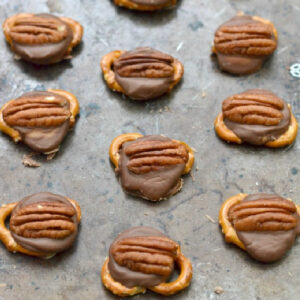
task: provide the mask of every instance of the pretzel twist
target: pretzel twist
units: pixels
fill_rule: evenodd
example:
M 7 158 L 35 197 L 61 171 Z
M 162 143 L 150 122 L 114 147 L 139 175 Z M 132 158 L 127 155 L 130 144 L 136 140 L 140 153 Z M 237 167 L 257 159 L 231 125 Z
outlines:
M 100 65 L 101 68 L 103 73 L 104 79 L 111 90 L 119 92 L 125 94 L 125 92 L 121 86 L 118 83 L 115 78 L 115 73 L 113 70 L 113 65 L 116 60 L 123 54 L 127 51 L 119 50 L 115 50 L 103 56 L 101 60 Z M 184 73 L 184 68 L 181 62 L 178 60 L 174 58 L 172 65 L 174 69 L 174 78 L 172 82 L 169 87 L 168 92 L 171 92 L 174 87 L 178 84 L 182 77 Z
M 180 269 L 180 274 L 176 280 L 168 283 L 162 283 L 149 289 L 156 293 L 164 295 L 172 295 L 176 293 L 189 286 L 192 278 L 192 266 L 190 260 L 185 257 L 181 252 L 180 248 L 179 246 L 175 260 L 176 263 Z M 102 268 L 101 277 L 104 286 L 108 289 L 114 294 L 121 297 L 131 296 L 142 293 L 146 293 L 146 288 L 137 286 L 132 288 L 128 288 L 120 283 L 114 280 L 110 274 L 108 266 L 109 258 L 106 258 Z
M 71 114 L 70 121 L 70 128 L 74 125 L 76 117 L 78 114 L 80 109 L 79 108 L 79 103 L 77 99 L 73 94 L 63 90 L 55 89 L 49 89 L 48 92 L 51 92 L 62 96 L 66 98 L 68 101 L 70 105 L 70 110 Z M 3 118 L 3 113 L 4 109 L 15 99 L 13 99 L 4 104 L 0 110 L 0 130 L 11 137 L 16 143 L 22 140 L 20 133 L 18 131 L 7 125 Z
M 291 120 L 290 125 L 285 133 L 284 133 L 274 141 L 270 141 L 265 144 L 264 145 L 271 148 L 277 148 L 286 146 L 292 144 L 296 138 L 298 130 L 298 124 L 296 119 L 291 110 L 290 105 L 288 105 L 291 113 Z M 222 112 L 216 117 L 214 124 L 216 133 L 217 133 L 219 137 L 226 141 L 235 143 L 240 144 L 243 142 L 238 136 L 225 125 L 224 120 L 224 116 Z
M 48 253 L 50 254 L 36 252 L 28 250 L 24 248 L 20 245 L 16 243 L 16 242 L 12 236 L 10 231 L 6 226 L 5 222 L 6 220 L 11 214 L 13 210 L 18 203 L 19 202 L 16 202 L 8 204 L 3 204 L 0 208 L 0 239 L 5 246 L 6 246 L 7 250 L 14 253 L 19 252 L 28 255 L 38 257 L 51 257 L 55 255 L 55 253 Z M 79 205 L 76 201 L 66 197 L 66 198 L 74 207 L 76 211 L 77 215 L 78 223 L 80 223 L 81 217 L 81 210 Z
M 135 10 L 146 11 L 151 11 L 158 10 L 174 6 L 176 5 L 177 0 L 171 0 L 171 2 L 166 4 L 160 5 L 154 5 L 156 6 L 150 5 L 144 5 L 135 3 L 129 0 L 114 0 L 114 3 L 119 6 L 124 7 Z
M 119 151 L 122 145 L 126 142 L 133 141 L 139 138 L 143 137 L 143 135 L 138 133 L 128 133 L 120 135 L 115 138 L 114 138 L 111 144 L 109 149 L 109 153 L 110 159 L 116 168 L 118 168 L 118 164 L 120 156 Z M 185 143 L 181 141 L 176 140 L 172 140 L 174 141 L 181 144 L 185 146 L 188 152 L 189 156 L 189 157 L 182 174 L 184 175 L 189 173 L 191 171 L 194 161 L 194 152 L 190 146 Z

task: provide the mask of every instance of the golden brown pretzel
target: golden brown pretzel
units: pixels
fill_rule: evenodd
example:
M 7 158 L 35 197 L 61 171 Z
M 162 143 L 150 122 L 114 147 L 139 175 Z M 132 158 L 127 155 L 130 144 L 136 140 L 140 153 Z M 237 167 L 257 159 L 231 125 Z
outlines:
M 67 58 L 70 54 L 73 48 L 80 43 L 81 40 L 83 35 L 83 27 L 81 24 L 74 20 L 70 18 L 64 17 L 59 17 L 60 19 L 69 25 L 71 29 L 73 34 L 73 38 L 65 54 L 65 58 Z M 5 37 L 8 43 L 9 43 L 11 47 L 13 42 L 10 36 L 10 31 L 11 29 L 14 25 L 17 18 L 25 18 L 32 17 L 36 14 L 25 13 L 21 13 L 10 17 L 5 20 L 2 26 Z M 55 60 L 54 62 L 51 63 L 55 63 Z
M 114 138 L 110 146 L 109 151 L 109 155 L 111 160 L 116 168 L 118 167 L 119 155 L 119 151 L 122 145 L 126 142 L 135 140 L 141 137 L 143 137 L 143 135 L 138 133 L 127 133 L 121 135 Z M 172 140 L 179 143 L 180 143 L 184 145 L 188 151 L 189 155 L 189 158 L 184 169 L 183 174 L 187 174 L 191 171 L 194 161 L 194 152 L 189 145 L 181 141 L 176 140 Z
M 172 295 L 176 293 L 189 286 L 190 282 L 192 278 L 192 266 L 190 260 L 185 257 L 181 252 L 181 251 L 179 246 L 176 254 L 175 261 L 180 269 L 180 274 L 176 280 L 168 283 L 162 283 L 149 289 L 159 294 L 166 295 Z M 146 288 L 138 287 L 128 288 L 120 283 L 114 280 L 110 274 L 108 267 L 109 258 L 106 258 L 102 268 L 101 277 L 103 283 L 106 288 L 116 295 L 122 297 L 128 296 L 132 296 L 137 294 L 146 292 Z
M 226 242 L 235 244 L 236 245 L 242 249 L 245 250 L 245 246 L 244 245 L 238 237 L 234 228 L 228 218 L 228 214 L 231 207 L 241 202 L 244 198 L 248 196 L 248 194 L 238 194 L 232 197 L 231 197 L 224 202 L 220 210 L 219 217 L 219 222 L 222 228 L 222 232 L 224 233 Z M 300 213 L 300 205 L 296 205 L 298 213 L 299 215 Z
M 19 202 L 14 202 L 16 203 L 4 204 L 0 207 L 0 239 L 6 247 L 10 252 L 18 252 L 32 256 L 41 257 L 50 257 L 54 254 L 52 253 L 47 254 L 43 253 L 40 253 L 31 251 L 24 248 L 18 244 L 16 242 L 12 236 L 9 229 L 7 228 L 5 224 L 5 220 L 9 217 L 12 212 L 14 208 L 18 203 Z M 81 217 L 81 210 L 79 205 L 76 201 L 66 197 L 67 201 L 68 199 L 74 207 L 76 211 L 78 220 L 78 223 L 80 223 Z
M 119 92 L 125 94 L 125 92 L 121 86 L 119 85 L 115 79 L 115 73 L 112 68 L 113 64 L 120 56 L 126 52 L 127 51 L 119 50 L 115 50 L 103 56 L 102 60 L 101 58 L 100 66 L 102 70 L 104 78 L 108 86 L 111 90 Z M 172 92 L 171 91 L 174 87 L 179 82 L 182 77 L 184 72 L 184 68 L 180 61 L 176 59 L 174 59 L 174 61 L 172 65 L 174 69 L 174 79 L 172 83 L 170 84 L 168 92 Z
M 70 109 L 71 115 L 70 120 L 70 124 L 71 128 L 75 123 L 75 119 L 79 112 L 79 103 L 77 99 L 73 94 L 63 90 L 54 89 L 50 89 L 46 91 L 50 92 L 55 93 L 64 97 L 69 101 L 70 105 Z M 10 102 L 14 101 L 14 99 L 13 99 L 4 104 L 0 110 L 0 130 L 10 136 L 14 141 L 14 142 L 18 142 L 22 140 L 21 136 L 20 136 L 19 132 L 6 124 L 3 118 L 3 112 L 6 107 L 10 104 Z
M 270 141 L 263 145 L 273 148 L 283 147 L 292 144 L 296 138 L 298 129 L 298 125 L 297 121 L 290 108 L 290 105 L 288 105 L 291 112 L 291 122 L 289 127 L 287 131 L 274 141 Z M 219 137 L 226 141 L 235 143 L 240 144 L 243 142 L 238 136 L 225 125 L 224 120 L 224 116 L 222 112 L 216 117 L 214 124 L 216 133 L 217 133 Z
M 158 10 L 176 5 L 177 0 L 171 0 L 171 2 L 163 5 L 157 5 L 153 6 L 147 5 L 137 4 L 129 0 L 114 0 L 114 3 L 119 6 L 125 7 L 131 9 L 143 11 L 151 11 Z

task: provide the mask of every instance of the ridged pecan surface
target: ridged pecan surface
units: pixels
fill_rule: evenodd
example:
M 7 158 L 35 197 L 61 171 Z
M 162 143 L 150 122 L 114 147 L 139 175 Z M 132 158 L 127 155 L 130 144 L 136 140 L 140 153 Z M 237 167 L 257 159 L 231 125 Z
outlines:
M 116 262 L 120 265 L 128 268 L 133 271 L 141 272 L 147 274 L 170 275 L 173 270 L 174 260 L 176 256 L 178 245 L 173 241 L 164 237 L 139 237 L 125 238 L 114 244 L 112 250 L 112 254 Z
M 10 230 L 20 236 L 28 238 L 44 238 L 61 239 L 66 237 L 73 233 L 75 229 L 75 226 L 72 218 L 76 213 L 74 208 L 58 201 L 56 202 L 39 202 L 27 205 L 19 210 L 14 214 L 12 214 L 10 221 Z
M 67 25 L 61 21 L 57 18 L 49 17 L 43 17 L 36 15 L 29 17 L 21 17 L 17 18 L 13 26 L 10 30 L 10 36 L 14 42 L 22 44 L 27 44 L 32 45 L 36 44 L 57 43 L 61 41 L 66 38 L 68 34 Z
M 234 226 L 235 229 L 239 231 L 272 231 L 289 230 L 295 228 L 297 225 L 297 220 L 294 214 L 297 212 L 296 208 L 292 201 L 291 201 L 278 197 L 270 199 L 261 199 L 250 201 L 245 201 L 238 204 L 232 207 L 229 211 L 228 217 L 230 221 Z
M 273 37 L 273 30 L 272 25 L 261 22 L 249 23 L 234 25 L 230 26 L 224 25 L 219 28 L 215 34 L 214 43 L 217 52 L 231 55 L 235 54 L 239 55 L 260 56 L 266 56 L 272 54 L 276 48 L 277 44 Z
M 121 56 L 114 64 L 114 68 L 120 76 L 125 77 L 130 77 L 153 78 L 162 78 L 169 77 L 173 76 L 174 72 L 174 68 L 172 64 L 174 60 L 171 56 L 150 48 L 137 48 L 137 49 L 126 53 Z
M 224 100 L 222 106 L 223 113 L 226 118 L 234 122 L 245 124 L 262 125 L 277 125 L 281 120 L 283 116 L 281 111 L 284 107 L 284 102 L 278 97 L 271 93 L 253 93 L 250 91 L 234 95 Z
M 39 95 L 34 97 L 27 97 L 25 96 L 14 100 L 9 103 L 7 107 L 3 111 L 3 118 L 6 123 L 10 126 L 37 127 L 53 127 L 58 126 L 65 122 L 69 118 L 71 114 L 67 106 L 67 101 L 60 97 Z
M 133 172 L 137 174 L 143 174 L 152 171 L 158 170 L 163 167 L 168 166 L 179 164 L 185 164 L 188 160 L 188 152 L 185 146 L 172 140 L 168 141 L 150 140 L 141 140 L 134 143 L 125 148 L 125 154 L 129 157 L 129 161 L 127 165 L 128 169 Z

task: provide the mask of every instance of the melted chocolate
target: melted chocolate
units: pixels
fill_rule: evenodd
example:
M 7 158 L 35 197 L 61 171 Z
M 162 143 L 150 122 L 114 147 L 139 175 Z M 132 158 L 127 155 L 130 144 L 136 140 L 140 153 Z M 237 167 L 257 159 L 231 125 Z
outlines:
M 181 177 L 183 171 L 185 167 L 185 164 L 179 164 L 170 166 L 166 166 L 157 171 L 152 171 L 147 173 L 141 174 L 136 174 L 128 170 L 127 164 L 129 160 L 129 158 L 125 153 L 124 149 L 131 144 L 135 143 L 135 141 L 131 141 L 123 144 L 120 150 L 120 156 L 118 169 L 118 173 L 120 177 L 121 184 L 123 189 L 129 194 L 149 200 L 154 201 L 158 201 L 169 197 L 177 192 L 181 187 L 182 182 Z M 169 138 L 157 135 L 158 136 L 146 136 L 138 139 L 139 141 L 144 140 L 155 140 L 166 141 L 170 140 Z
M 25 60 L 40 65 L 46 65 L 57 62 L 63 59 L 71 42 L 73 38 L 73 33 L 69 25 L 61 20 L 61 19 L 53 15 L 49 14 L 37 14 L 37 16 L 45 18 L 51 18 L 60 20 L 60 22 L 66 26 L 68 33 L 67 37 L 58 43 L 36 44 L 28 45 L 30 44 L 23 44 L 17 43 L 13 41 L 12 46 L 12 51 L 18 55 Z
M 142 100 L 142 101 L 156 98 L 168 92 L 170 85 L 173 81 L 173 76 L 169 77 L 154 78 L 144 77 L 129 77 L 121 76 L 118 72 L 119 66 L 124 66 L 124 64 L 130 65 L 131 64 L 140 64 L 152 62 L 163 62 L 170 65 L 173 61 L 172 57 L 169 56 L 151 48 L 143 47 L 145 48 L 138 48 L 132 51 L 127 52 L 120 56 L 120 57 L 114 64 L 115 78 L 118 83 L 123 89 L 126 95 L 131 98 L 135 100 Z
M 221 69 L 232 74 L 238 75 L 242 75 L 251 74 L 256 72 L 261 69 L 262 65 L 269 56 L 258 56 L 260 57 L 241 55 L 228 55 L 217 52 L 217 57 L 218 63 Z M 220 28 L 223 26 L 236 26 L 257 23 L 261 23 L 253 19 L 252 16 L 236 16 L 226 22 L 219 27 Z M 275 40 L 274 36 L 271 38 Z
M 139 272 L 133 271 L 125 267 L 121 266 L 116 263 L 114 259 L 111 251 L 113 244 L 117 242 L 122 239 L 130 237 L 143 237 L 147 236 L 162 237 L 167 237 L 159 231 L 150 227 L 134 227 L 123 232 L 114 240 L 110 248 L 109 255 L 109 261 L 108 265 L 109 271 L 114 280 L 121 283 L 127 287 L 131 288 L 135 286 L 146 287 L 152 287 L 157 285 L 168 280 L 166 277 L 154 274 L 147 274 Z
M 75 230 L 72 234 L 67 237 L 63 239 L 39 238 L 28 238 L 20 236 L 11 231 L 11 235 L 17 243 L 26 249 L 36 252 L 48 254 L 51 253 L 56 253 L 64 251 L 72 245 L 76 237 L 78 230 L 78 226 L 77 213 L 72 218 L 75 225 Z M 13 210 L 12 215 L 27 205 L 40 202 L 50 202 L 57 201 L 65 204 L 74 208 L 73 206 L 65 197 L 58 195 L 46 192 L 42 192 L 31 195 L 22 199 Z
M 245 142 L 255 145 L 263 145 L 270 141 L 274 141 L 287 131 L 289 127 L 291 118 L 291 114 L 287 104 L 284 101 L 284 107 L 282 111 L 283 117 L 279 124 L 273 126 L 257 125 L 253 125 L 238 123 L 232 121 L 224 118 L 224 122 L 227 128 L 231 130 L 241 139 Z M 270 94 L 275 95 L 269 91 L 258 89 L 248 90 L 243 93 L 262 94 Z
M 39 153 L 47 153 L 57 149 L 61 143 L 67 133 L 69 129 L 70 124 L 70 120 L 68 119 L 61 125 L 56 127 L 38 128 L 14 126 L 13 128 L 19 132 L 24 143 L 33 150 Z M 37 91 L 31 92 L 26 93 L 17 99 L 24 98 L 31 98 L 43 96 L 46 97 L 50 97 L 63 98 L 62 96 L 50 92 L 42 91 Z M 69 101 L 66 101 L 67 104 L 69 108 Z
M 241 240 L 245 247 L 247 252 L 255 259 L 262 262 L 269 263 L 276 261 L 283 257 L 286 252 L 292 247 L 295 241 L 297 235 L 300 234 L 300 217 L 297 212 L 296 214 L 298 221 L 298 226 L 292 230 L 282 231 L 257 231 L 253 232 L 237 231 L 238 238 Z M 262 194 L 257 194 L 249 195 L 242 201 L 251 201 L 261 199 L 267 199 L 278 198 L 278 195 L 266 194 Z
M 165 5 L 171 2 L 169 1 L 171 0 L 130 0 L 131 2 L 142 5 L 154 6 L 158 6 Z

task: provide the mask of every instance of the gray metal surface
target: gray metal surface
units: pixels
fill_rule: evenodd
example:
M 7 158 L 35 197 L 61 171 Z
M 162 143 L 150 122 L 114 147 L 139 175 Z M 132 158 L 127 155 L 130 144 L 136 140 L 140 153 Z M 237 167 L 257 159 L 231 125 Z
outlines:
M 296 116 L 300 119 L 299 85 L 300 81 L 289 74 L 289 66 L 300 60 L 300 0 L 245 1 L 213 0 L 182 0 L 177 9 L 150 14 L 141 14 L 117 8 L 108 0 L 0 0 L 0 21 L 18 12 L 50 12 L 71 17 L 81 22 L 85 28 L 83 43 L 75 52 L 75 58 L 70 62 L 64 62 L 54 66 L 38 68 L 26 63 L 14 60 L 3 36 L 0 40 L 0 105 L 26 91 L 37 89 L 60 88 L 74 93 L 80 101 L 81 113 L 75 128 L 65 140 L 58 155 L 50 162 L 44 162 L 39 169 L 26 168 L 21 164 L 22 156 L 30 151 L 26 147 L 14 144 L 5 134 L 0 134 L 0 204 L 16 201 L 29 194 L 42 191 L 50 191 L 71 197 L 81 204 L 83 218 L 77 242 L 72 249 L 49 260 L 43 260 L 7 252 L 4 246 L 0 244 L 0 300 L 52 299 L 114 299 L 111 293 L 107 292 L 101 284 L 100 270 L 111 242 L 118 233 L 129 227 L 137 225 L 149 225 L 159 229 L 181 243 L 184 254 L 193 261 L 194 275 L 190 288 L 172 298 L 177 299 L 296 299 L 300 293 L 300 244 L 299 239 L 284 259 L 270 266 L 256 263 L 241 250 L 225 243 L 217 223 L 211 222 L 207 216 L 217 221 L 220 205 L 226 198 L 239 193 L 272 192 L 291 198 L 300 205 L 300 136 L 293 146 L 283 149 L 274 150 L 226 144 L 216 137 L 213 127 L 214 118 L 220 110 L 222 100 L 231 94 L 255 87 L 270 89 L 290 103 Z M 144 134 L 164 134 L 186 142 L 197 149 L 193 178 L 187 175 L 182 191 L 167 201 L 154 204 L 127 196 L 122 192 L 108 157 L 108 147 L 115 136 L 126 132 L 140 132 Z M 171 95 L 146 104 L 138 104 L 108 90 L 103 81 L 99 66 L 100 58 L 109 51 L 116 49 L 131 49 L 145 44 L 171 54 L 181 60 L 185 67 L 184 79 Z M 259 73 L 242 78 L 234 77 L 221 73 L 210 56 L 210 47 L 216 27 L 240 10 L 273 20 L 279 32 L 279 46 L 274 56 Z M 149 292 L 134 299 L 161 299 L 154 294 Z M 223 295 L 215 295 L 214 290 L 217 285 L 224 289 Z

